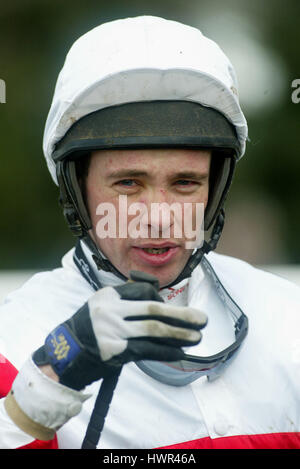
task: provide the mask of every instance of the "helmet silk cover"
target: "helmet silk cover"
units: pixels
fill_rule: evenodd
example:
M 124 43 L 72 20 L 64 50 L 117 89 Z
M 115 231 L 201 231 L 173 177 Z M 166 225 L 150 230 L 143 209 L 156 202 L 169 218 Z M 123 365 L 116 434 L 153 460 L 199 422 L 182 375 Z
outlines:
M 48 167 L 54 181 L 57 185 L 56 168 L 52 156 L 56 143 L 60 141 L 75 122 L 94 111 L 126 103 L 160 100 L 178 100 L 195 102 L 215 109 L 224 115 L 235 128 L 240 144 L 241 150 L 238 159 L 244 154 L 247 135 L 247 123 L 239 105 L 236 75 L 229 60 L 217 44 L 206 37 L 197 29 L 177 22 L 150 16 L 143 16 L 112 21 L 96 27 L 78 39 L 71 47 L 57 81 L 53 99 L 44 131 L 43 148 Z

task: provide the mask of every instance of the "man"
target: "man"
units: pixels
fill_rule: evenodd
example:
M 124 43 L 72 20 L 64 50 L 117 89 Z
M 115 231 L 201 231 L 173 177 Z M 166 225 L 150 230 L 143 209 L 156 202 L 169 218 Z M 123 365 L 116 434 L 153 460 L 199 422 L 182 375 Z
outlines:
M 51 175 L 60 188 L 60 199 L 67 222 L 79 241 L 65 257 L 61 268 L 36 275 L 19 290 L 9 295 L 1 311 L 1 338 L 6 347 L 3 370 L 7 373 L 0 410 L 2 447 L 117 448 L 300 448 L 299 386 L 300 374 L 296 348 L 299 343 L 300 293 L 296 286 L 236 259 L 214 254 L 224 221 L 224 204 L 237 162 L 244 154 L 248 126 L 238 102 L 235 74 L 230 62 L 217 45 L 192 27 L 154 17 L 138 17 L 108 23 L 94 29 L 74 43 L 59 76 L 44 135 L 44 151 Z M 202 228 L 208 233 L 204 242 L 201 236 Z

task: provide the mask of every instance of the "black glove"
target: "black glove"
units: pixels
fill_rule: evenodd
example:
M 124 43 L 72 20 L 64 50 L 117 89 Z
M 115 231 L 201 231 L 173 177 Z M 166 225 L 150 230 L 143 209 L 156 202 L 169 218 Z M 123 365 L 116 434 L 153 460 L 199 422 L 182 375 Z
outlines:
M 204 327 L 207 321 L 206 316 L 197 309 L 186 307 L 175 307 L 164 303 L 154 286 L 146 282 L 130 282 L 117 287 L 105 287 L 94 294 L 89 301 L 68 320 L 60 325 L 49 334 L 44 345 L 33 354 L 33 360 L 38 365 L 50 364 L 59 377 L 59 382 L 76 390 L 81 390 L 87 385 L 102 378 L 109 376 L 127 362 L 144 360 L 175 361 L 183 359 L 184 353 L 180 347 L 195 345 L 201 341 L 201 334 L 200 329 Z

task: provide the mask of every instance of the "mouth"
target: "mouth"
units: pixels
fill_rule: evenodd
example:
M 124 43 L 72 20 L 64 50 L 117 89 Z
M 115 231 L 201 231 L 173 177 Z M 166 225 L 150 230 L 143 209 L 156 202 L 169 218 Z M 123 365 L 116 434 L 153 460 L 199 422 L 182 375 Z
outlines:
M 163 243 L 165 244 L 155 245 L 151 244 L 147 245 L 135 246 L 133 248 L 134 255 L 138 258 L 137 259 L 143 263 L 154 266 L 158 266 L 163 265 L 169 262 L 175 256 L 179 249 L 179 246 L 175 244 L 171 244 Z
M 154 254 L 156 255 L 161 254 L 168 251 L 170 248 L 168 247 L 166 248 L 140 248 L 144 251 L 150 254 Z

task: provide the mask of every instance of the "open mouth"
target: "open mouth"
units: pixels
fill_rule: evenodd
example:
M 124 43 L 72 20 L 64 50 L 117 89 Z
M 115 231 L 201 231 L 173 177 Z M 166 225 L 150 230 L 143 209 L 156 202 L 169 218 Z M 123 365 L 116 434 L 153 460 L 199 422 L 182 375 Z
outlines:
M 156 247 L 152 246 L 146 247 L 141 246 L 139 247 L 133 247 L 133 252 L 135 253 L 136 259 L 140 262 L 145 263 L 149 265 L 156 266 L 163 265 L 171 261 L 177 253 L 179 248 L 176 244 L 160 247 Z
M 144 251 L 150 254 L 156 254 L 156 255 L 164 253 L 168 251 L 169 251 L 170 247 L 165 247 L 167 248 L 142 248 L 143 250 Z

